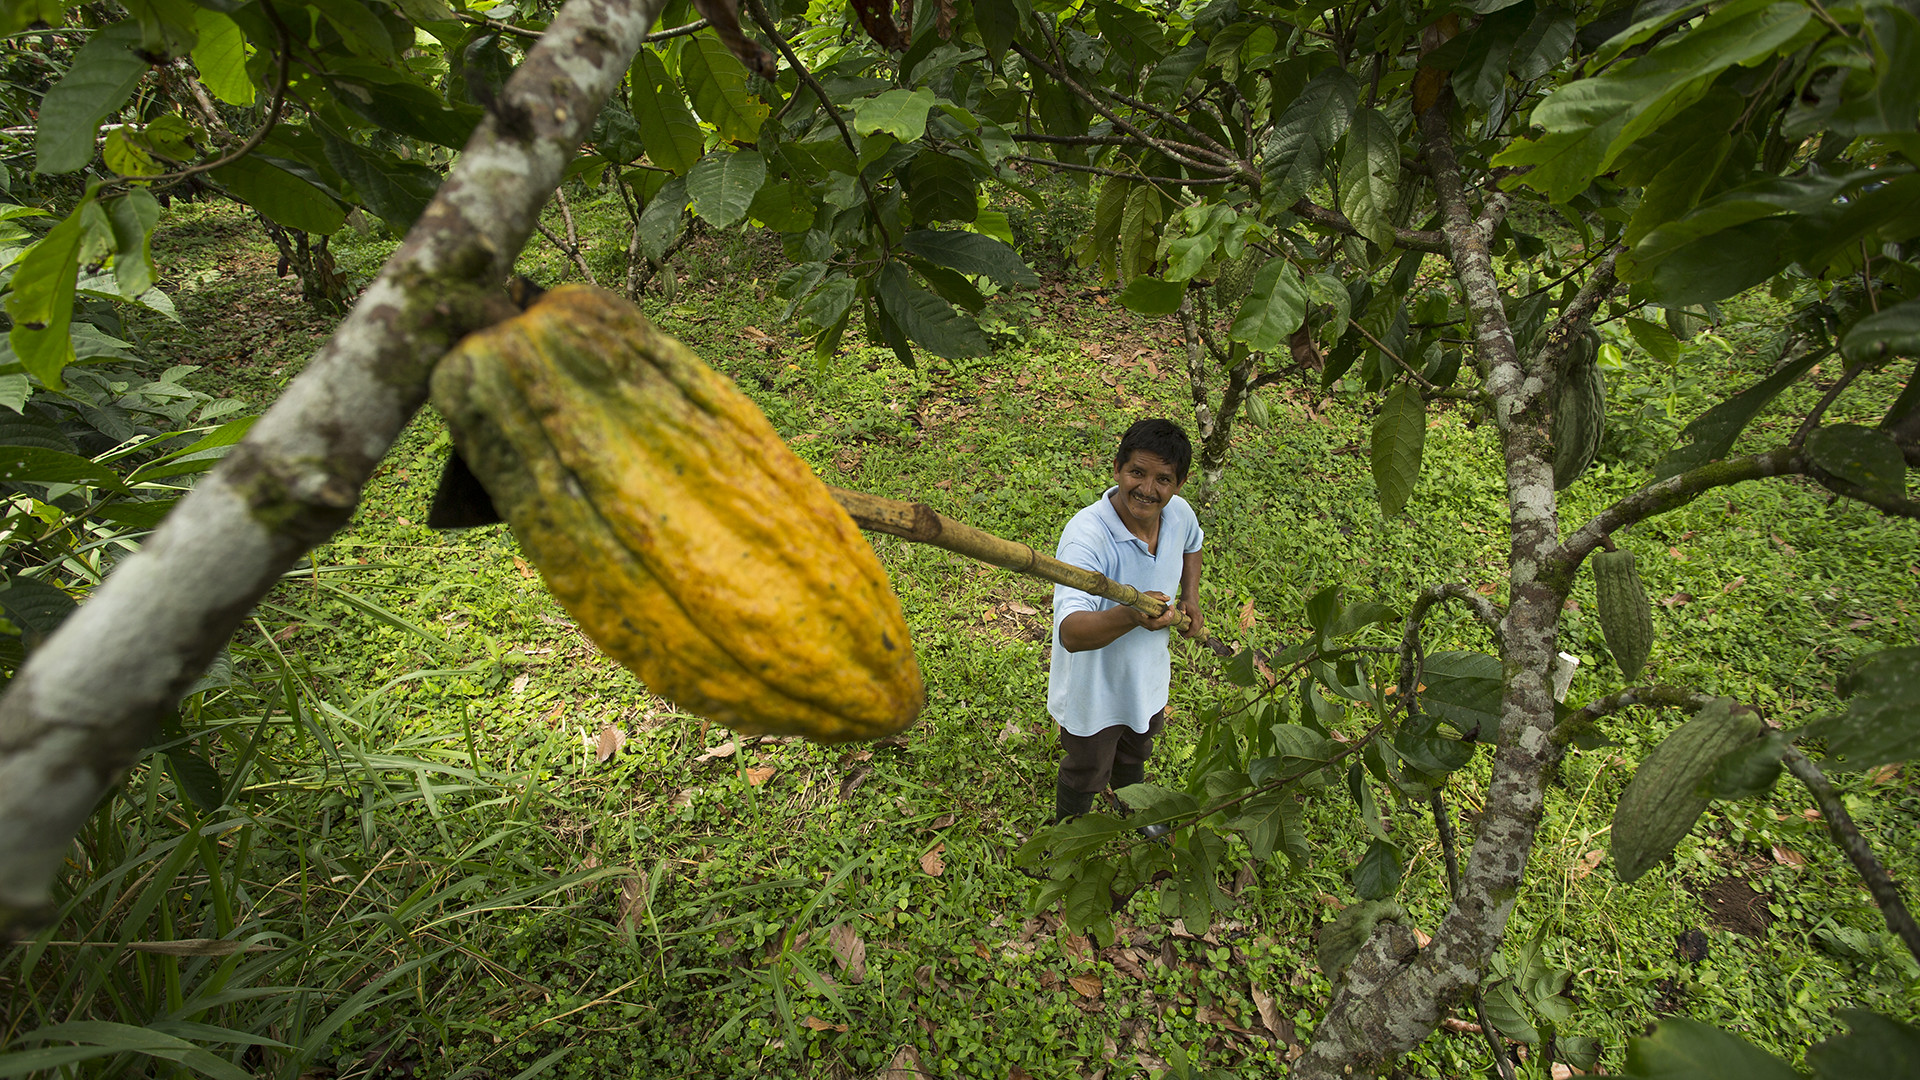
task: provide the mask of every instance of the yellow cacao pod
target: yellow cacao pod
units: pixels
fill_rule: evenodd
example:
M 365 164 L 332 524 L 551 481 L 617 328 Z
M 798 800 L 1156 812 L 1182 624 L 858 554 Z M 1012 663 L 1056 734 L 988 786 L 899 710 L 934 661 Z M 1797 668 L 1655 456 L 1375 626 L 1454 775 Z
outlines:
M 694 712 L 745 733 L 799 734 L 826 742 L 880 737 L 908 725 L 921 707 L 925 692 L 898 603 L 872 549 L 811 469 L 790 451 L 755 405 L 681 343 L 660 331 L 629 303 L 601 289 L 570 285 L 549 292 L 523 314 L 468 337 L 438 365 L 432 381 L 433 400 L 452 426 L 456 447 L 544 576 L 549 589 L 602 649 L 640 676 L 651 690 Z

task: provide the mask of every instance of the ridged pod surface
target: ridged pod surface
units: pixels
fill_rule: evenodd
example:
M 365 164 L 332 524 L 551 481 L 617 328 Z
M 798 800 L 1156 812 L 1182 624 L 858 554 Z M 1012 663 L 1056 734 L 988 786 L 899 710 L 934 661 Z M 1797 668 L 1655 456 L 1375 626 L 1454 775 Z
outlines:
M 912 722 L 925 695 L 903 617 L 882 567 L 856 526 L 748 398 L 623 299 L 596 287 L 568 286 L 551 291 L 521 315 L 470 336 L 442 360 L 433 377 L 433 400 L 453 429 L 456 446 L 542 573 L 550 590 L 601 648 L 681 707 L 746 733 L 800 734 L 825 743 L 884 736 Z
M 1649 603 L 1631 551 L 1622 550 L 1595 553 L 1591 558 L 1596 587 L 1598 615 L 1609 648 L 1620 667 L 1623 679 L 1629 683 L 1639 676 L 1649 656 L 1654 634 Z
M 1761 734 L 1765 725 L 1753 711 L 1724 698 L 1711 700 L 1695 717 L 1673 731 L 1643 759 L 1621 796 L 1613 818 L 1611 847 L 1615 874 L 1623 883 L 1630 883 L 1669 855 L 1691 828 L 1710 800 L 1696 790 L 1724 755 Z
M 1590 466 L 1599 448 L 1605 430 L 1605 405 L 1604 382 L 1597 363 L 1598 338 L 1589 330 L 1571 345 L 1564 359 L 1563 370 L 1555 392 L 1550 434 L 1553 450 L 1554 481 L 1556 490 L 1564 489 L 1579 479 Z

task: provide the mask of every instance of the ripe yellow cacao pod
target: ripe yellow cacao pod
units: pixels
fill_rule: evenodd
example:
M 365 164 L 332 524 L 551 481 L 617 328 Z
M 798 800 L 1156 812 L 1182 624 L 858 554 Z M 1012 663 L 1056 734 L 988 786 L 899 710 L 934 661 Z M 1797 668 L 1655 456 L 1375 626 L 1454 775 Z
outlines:
M 544 576 L 548 587 L 601 649 L 639 675 L 651 690 L 694 712 L 745 733 L 799 734 L 827 742 L 879 737 L 908 725 L 923 704 L 924 688 L 897 600 L 872 549 L 811 469 L 790 451 L 755 405 L 685 346 L 656 328 L 633 305 L 601 289 L 570 285 L 549 292 L 523 314 L 470 336 L 442 360 L 432 379 L 433 400 L 452 427 L 456 447 Z

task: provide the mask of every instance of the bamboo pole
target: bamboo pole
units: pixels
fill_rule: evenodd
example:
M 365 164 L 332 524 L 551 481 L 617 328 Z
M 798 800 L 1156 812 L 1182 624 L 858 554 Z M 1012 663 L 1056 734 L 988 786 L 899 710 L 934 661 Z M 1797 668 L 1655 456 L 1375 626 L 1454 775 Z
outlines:
M 1151 618 L 1160 616 L 1169 605 L 1098 573 L 1038 553 L 1026 544 L 1011 541 L 943 516 L 924 503 L 893 499 L 861 492 L 830 487 L 829 492 L 861 528 L 937 547 L 1015 572 L 1079 590 L 1134 608 Z M 1175 608 L 1171 629 L 1184 632 L 1188 622 L 1185 612 Z

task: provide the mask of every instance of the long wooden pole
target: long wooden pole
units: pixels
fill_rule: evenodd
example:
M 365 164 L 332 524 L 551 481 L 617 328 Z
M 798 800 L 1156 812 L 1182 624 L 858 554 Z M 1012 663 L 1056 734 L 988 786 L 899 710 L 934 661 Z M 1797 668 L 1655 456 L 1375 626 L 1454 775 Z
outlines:
M 832 495 L 861 528 L 941 548 L 1012 571 L 1087 592 L 1135 608 L 1150 617 L 1159 617 L 1170 605 L 1098 573 L 1040 554 L 1027 545 L 1011 541 L 943 516 L 924 503 L 893 499 L 861 492 L 829 487 Z M 1175 608 L 1172 629 L 1184 632 L 1188 622 L 1185 612 Z

